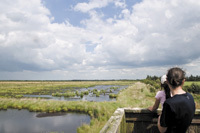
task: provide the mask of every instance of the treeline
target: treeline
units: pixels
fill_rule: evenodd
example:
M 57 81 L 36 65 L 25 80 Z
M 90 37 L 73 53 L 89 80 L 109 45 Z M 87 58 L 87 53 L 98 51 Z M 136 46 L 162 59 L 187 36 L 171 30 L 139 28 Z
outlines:
M 190 75 L 189 77 L 186 77 L 186 81 L 200 81 L 200 76 L 197 75 L 197 76 Z
M 159 79 L 162 77 L 154 76 L 147 75 L 146 79 L 149 80 L 155 80 L 153 81 L 157 80 L 161 80 Z
M 200 76 L 196 75 L 196 76 L 191 75 L 186 77 L 186 81 L 200 81 Z M 156 81 L 154 80 L 160 80 L 161 77 L 155 76 L 153 76 L 147 75 L 146 79 L 152 80 Z

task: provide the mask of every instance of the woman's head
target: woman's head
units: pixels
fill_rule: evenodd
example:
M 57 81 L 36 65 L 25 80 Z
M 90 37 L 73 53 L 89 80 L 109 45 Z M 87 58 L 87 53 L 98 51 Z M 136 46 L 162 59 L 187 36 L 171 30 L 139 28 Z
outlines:
M 167 85 L 166 80 L 167 82 L 167 76 L 165 75 L 164 74 L 161 78 L 161 88 L 164 87 L 164 89 Z
M 170 85 L 174 88 L 175 88 L 182 85 L 183 82 L 185 78 L 185 73 L 181 68 L 175 67 L 170 69 L 169 68 L 167 75 L 167 80 Z
M 164 74 L 161 78 L 161 84 L 165 84 L 166 80 L 167 80 L 167 76 L 165 75 Z

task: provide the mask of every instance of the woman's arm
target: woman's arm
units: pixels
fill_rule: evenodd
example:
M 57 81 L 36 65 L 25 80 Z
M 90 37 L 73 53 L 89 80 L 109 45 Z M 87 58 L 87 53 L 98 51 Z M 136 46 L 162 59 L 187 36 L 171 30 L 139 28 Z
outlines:
M 161 133 L 165 133 L 167 129 L 167 127 L 162 127 L 160 124 L 160 117 L 159 115 L 157 125 L 160 132 Z
M 151 111 L 154 111 L 158 109 L 160 102 L 160 100 L 156 99 L 154 104 L 153 107 L 151 107 L 147 108 Z

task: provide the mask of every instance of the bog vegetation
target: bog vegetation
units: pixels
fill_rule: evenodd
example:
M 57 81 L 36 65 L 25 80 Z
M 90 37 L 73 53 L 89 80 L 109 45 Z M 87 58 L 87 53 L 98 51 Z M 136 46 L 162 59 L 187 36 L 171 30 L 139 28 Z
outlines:
M 40 112 L 47 112 L 51 113 L 58 112 L 66 112 L 70 111 L 77 112 L 83 112 L 88 114 L 91 116 L 91 120 L 90 125 L 84 124 L 76 130 L 79 133 L 98 133 L 102 128 L 113 113 L 117 108 L 128 107 L 137 107 L 146 108 L 153 105 L 155 99 L 154 97 L 156 93 L 160 88 L 160 82 L 159 78 L 155 79 L 147 78 L 145 80 L 139 81 L 126 80 L 114 81 L 61 81 L 57 82 L 49 81 L 37 81 L 32 82 L 28 81 L 19 82 L 19 81 L 14 82 L 8 81 L 0 82 L 0 110 L 5 110 L 9 108 L 19 109 L 28 109 L 29 111 Z M 38 98 L 24 98 L 23 95 L 26 94 L 49 94 L 57 96 L 64 95 L 68 96 L 75 95 L 86 95 L 90 92 L 87 91 L 80 93 L 77 91 L 72 92 L 70 89 L 85 87 L 84 88 L 90 87 L 96 85 L 128 85 L 129 87 L 120 91 L 119 94 L 110 94 L 109 96 L 118 100 L 114 101 L 100 102 L 76 101 L 63 101 L 49 100 Z M 193 82 L 188 82 L 185 87 L 186 90 L 191 92 L 194 97 L 198 108 L 200 108 L 200 101 L 199 96 L 200 96 L 199 92 L 192 88 L 196 87 L 198 89 L 200 81 L 193 84 Z M 98 91 L 94 89 L 93 92 L 97 96 L 106 92 L 104 90 Z M 66 94 L 66 88 L 70 92 Z M 116 89 L 118 88 L 112 88 L 111 91 Z
M 192 76 L 186 77 L 186 82 L 184 84 L 183 88 L 184 90 L 193 94 L 200 94 L 200 76 L 194 76 L 190 75 Z M 150 84 L 153 88 L 150 89 L 153 91 L 155 91 L 160 88 L 160 77 L 154 76 L 149 76 L 149 74 L 145 80 L 143 80 L 141 81 L 147 84 Z

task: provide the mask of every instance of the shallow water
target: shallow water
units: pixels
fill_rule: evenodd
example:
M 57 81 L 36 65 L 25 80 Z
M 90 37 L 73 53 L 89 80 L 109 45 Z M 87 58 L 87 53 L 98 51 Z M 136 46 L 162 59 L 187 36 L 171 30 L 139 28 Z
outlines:
M 76 133 L 76 129 L 84 123 L 89 124 L 90 122 L 90 116 L 85 114 L 75 113 L 67 113 L 47 114 L 42 114 L 34 112 L 30 112 L 27 110 L 23 110 L 9 109 L 5 111 L 0 111 L 0 133 L 42 133 L 55 132 Z
M 71 97 L 67 97 L 61 96 L 63 97 L 57 97 L 50 95 L 24 95 L 24 97 L 30 97 L 37 98 L 35 97 L 41 98 L 57 100 L 75 101 L 94 101 L 98 102 L 105 101 L 116 101 L 116 99 L 114 98 L 109 98 L 110 91 L 110 87 L 117 87 L 119 88 L 115 90 L 111 90 L 113 91 L 111 92 L 116 94 L 121 90 L 127 88 L 127 86 L 123 86 L 109 85 L 100 85 L 93 87 L 85 88 L 75 89 L 79 91 L 79 92 L 84 91 L 97 89 L 99 91 L 103 89 L 104 90 L 106 90 L 105 96 L 104 94 L 102 94 L 98 97 L 96 97 L 96 95 L 92 93 L 89 93 L 89 95 L 84 95 L 82 99 L 80 96 Z

